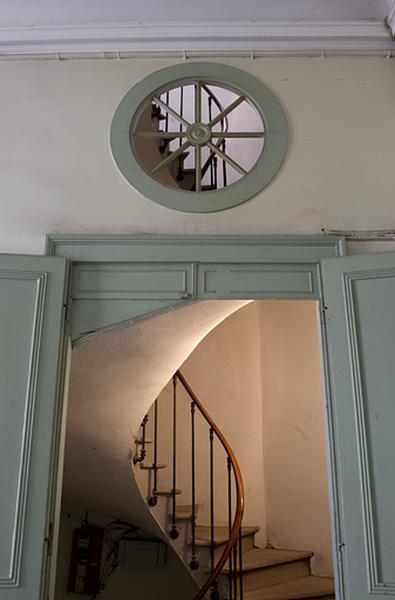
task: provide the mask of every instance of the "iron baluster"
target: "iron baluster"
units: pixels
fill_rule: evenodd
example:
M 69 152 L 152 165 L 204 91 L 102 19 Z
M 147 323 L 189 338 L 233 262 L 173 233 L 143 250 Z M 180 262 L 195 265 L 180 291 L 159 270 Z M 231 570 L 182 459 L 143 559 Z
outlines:
M 214 569 L 214 509 L 214 431 L 211 426 L 209 431 L 210 451 L 210 549 L 211 567 L 211 571 L 215 570 Z
M 184 178 L 183 171 L 183 164 L 184 158 L 182 154 L 180 154 L 178 161 L 178 167 L 177 180 L 181 182 Z M 184 99 L 184 88 L 182 85 L 180 88 L 180 100 L 179 113 L 181 117 L 182 119 L 183 117 Z M 183 125 L 184 124 L 180 123 L 179 128 L 180 134 L 183 130 Z M 182 137 L 180 137 L 179 140 L 179 147 L 181 147 L 182 143 Z
M 175 375 L 173 377 L 173 476 L 172 499 L 172 524 L 170 534 L 171 539 L 175 539 L 180 535 L 177 528 L 176 517 L 176 462 L 177 440 L 177 416 L 176 412 L 177 408 L 177 379 Z
M 242 540 L 242 531 L 240 528 L 239 535 L 238 543 L 239 545 L 239 592 L 240 600 L 243 600 L 243 571 Z
M 202 149 L 200 145 L 196 145 L 194 150 L 195 154 L 195 192 L 201 192 L 202 174 Z M 195 110 L 195 123 L 202 123 L 202 87 L 200 81 L 196 81 L 194 84 Z
M 165 121 L 165 131 L 168 132 L 169 130 L 169 114 L 166 110 Z M 166 100 L 165 100 L 167 105 L 169 105 L 170 94 L 169 89 L 166 93 L 166 97 L 165 95 Z
M 234 600 L 238 600 L 238 582 L 237 578 L 238 564 L 238 541 L 236 541 L 233 547 L 233 576 L 234 584 L 233 582 L 234 596 Z
M 196 551 L 196 478 L 195 451 L 195 416 L 196 406 L 194 400 L 191 403 L 191 455 L 192 459 L 191 463 L 192 469 L 191 468 L 192 486 L 192 518 L 191 516 L 192 542 L 191 544 L 192 548 L 192 555 L 191 559 L 190 564 L 191 569 L 195 570 L 199 568 L 199 564 L 197 560 Z
M 230 538 L 232 526 L 232 492 L 231 469 L 231 462 L 229 456 L 227 458 L 228 484 L 228 532 Z M 229 600 L 234 600 L 235 597 L 233 593 L 234 588 L 233 585 L 233 556 L 231 551 L 229 558 Z
M 210 427 L 209 432 L 210 460 L 210 549 L 211 571 L 213 573 L 215 566 L 215 534 L 214 524 L 215 520 L 214 497 L 214 431 L 212 427 Z M 210 600 L 219 600 L 218 585 L 218 581 L 214 581 L 212 586 L 210 596 Z
M 223 187 L 227 187 L 227 164 L 225 160 L 222 161 L 223 175 Z M 226 152 L 226 142 L 224 138 L 222 145 L 222 149 L 225 154 Z
M 210 163 L 210 185 L 211 189 L 213 189 L 214 179 L 214 172 L 213 159 L 214 155 L 215 154 L 211 153 L 212 154 Z M 211 122 L 212 118 L 212 103 L 213 101 L 211 95 L 210 95 L 208 99 L 208 106 L 209 122 Z
M 151 496 L 148 501 L 150 506 L 154 506 L 157 504 L 157 500 L 158 478 L 158 399 L 156 399 L 154 405 L 154 421 L 153 444 L 153 486 Z

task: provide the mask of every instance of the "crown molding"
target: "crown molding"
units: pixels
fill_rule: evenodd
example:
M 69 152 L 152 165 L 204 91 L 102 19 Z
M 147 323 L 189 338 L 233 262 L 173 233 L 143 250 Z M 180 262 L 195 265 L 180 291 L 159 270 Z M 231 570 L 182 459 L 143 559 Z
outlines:
M 390 30 L 391 30 L 393 39 L 395 39 L 395 2 L 392 2 L 392 5 L 386 19 L 386 22 Z
M 123 52 L 138 52 L 227 51 L 252 51 L 355 50 L 394 50 L 395 44 L 384 22 L 374 21 L 344 21 L 340 22 L 284 21 L 255 22 L 245 21 L 179 21 L 173 22 L 118 23 L 65 24 L 0 28 L 0 55 L 64 53 Z M 395 20 L 395 6 L 388 17 L 388 25 Z

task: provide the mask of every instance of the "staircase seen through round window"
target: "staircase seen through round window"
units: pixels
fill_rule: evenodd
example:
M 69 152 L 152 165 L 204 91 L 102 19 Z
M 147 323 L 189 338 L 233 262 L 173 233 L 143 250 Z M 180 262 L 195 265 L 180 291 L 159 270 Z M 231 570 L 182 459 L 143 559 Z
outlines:
M 132 186 L 146 197 L 169 208 L 189 212 L 210 212 L 224 210 L 240 204 L 253 197 L 268 185 L 277 173 L 285 157 L 287 141 L 287 127 L 285 115 L 277 99 L 265 85 L 250 74 L 225 64 L 197 63 L 184 63 L 156 71 L 133 86 L 120 102 L 112 120 L 110 140 L 113 157 L 118 168 Z
M 230 89 L 199 80 L 186 85 L 174 87 L 148 99 L 135 122 L 132 134 L 135 151 L 141 165 L 152 177 L 168 186 L 194 192 L 205 192 L 225 188 L 247 174 L 255 164 L 262 151 L 264 143 L 264 124 L 258 112 L 245 96 L 235 92 Z

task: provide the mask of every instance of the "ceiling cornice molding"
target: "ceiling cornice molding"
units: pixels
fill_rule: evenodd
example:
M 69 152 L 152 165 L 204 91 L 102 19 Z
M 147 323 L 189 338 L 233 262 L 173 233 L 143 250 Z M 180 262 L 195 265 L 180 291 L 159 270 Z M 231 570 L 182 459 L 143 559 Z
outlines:
M 386 22 L 392 33 L 392 36 L 395 40 L 395 2 L 393 2 L 389 12 L 387 16 Z
M 244 50 L 251 51 L 334 50 L 393 50 L 395 45 L 384 22 L 372 21 L 336 21 L 330 22 L 294 21 L 246 22 L 240 21 L 177 21 L 177 22 L 65 24 L 38 26 L 8 27 L 0 27 L 0 54 L 28 54 L 96 52 L 211 51 L 233 51 Z M 392 12 L 392 21 L 395 21 L 394 8 Z

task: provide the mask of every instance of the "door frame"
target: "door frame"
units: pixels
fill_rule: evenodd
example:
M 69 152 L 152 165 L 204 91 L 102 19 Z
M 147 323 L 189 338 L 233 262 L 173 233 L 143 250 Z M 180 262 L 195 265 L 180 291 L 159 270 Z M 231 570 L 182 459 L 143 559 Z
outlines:
M 106 330 L 128 325 L 157 313 L 201 300 L 214 299 L 254 299 L 315 300 L 319 305 L 321 354 L 329 469 L 329 488 L 336 596 L 340 600 L 345 599 L 342 553 L 343 542 L 339 493 L 338 464 L 329 373 L 325 310 L 322 287 L 320 262 L 322 258 L 345 256 L 346 252 L 345 238 L 316 235 L 241 236 L 235 235 L 173 235 L 47 235 L 45 251 L 47 255 L 67 258 L 71 262 L 67 314 L 68 327 L 72 337 L 72 345 L 77 345 Z M 237 289 L 237 283 L 241 278 L 241 285 Z

